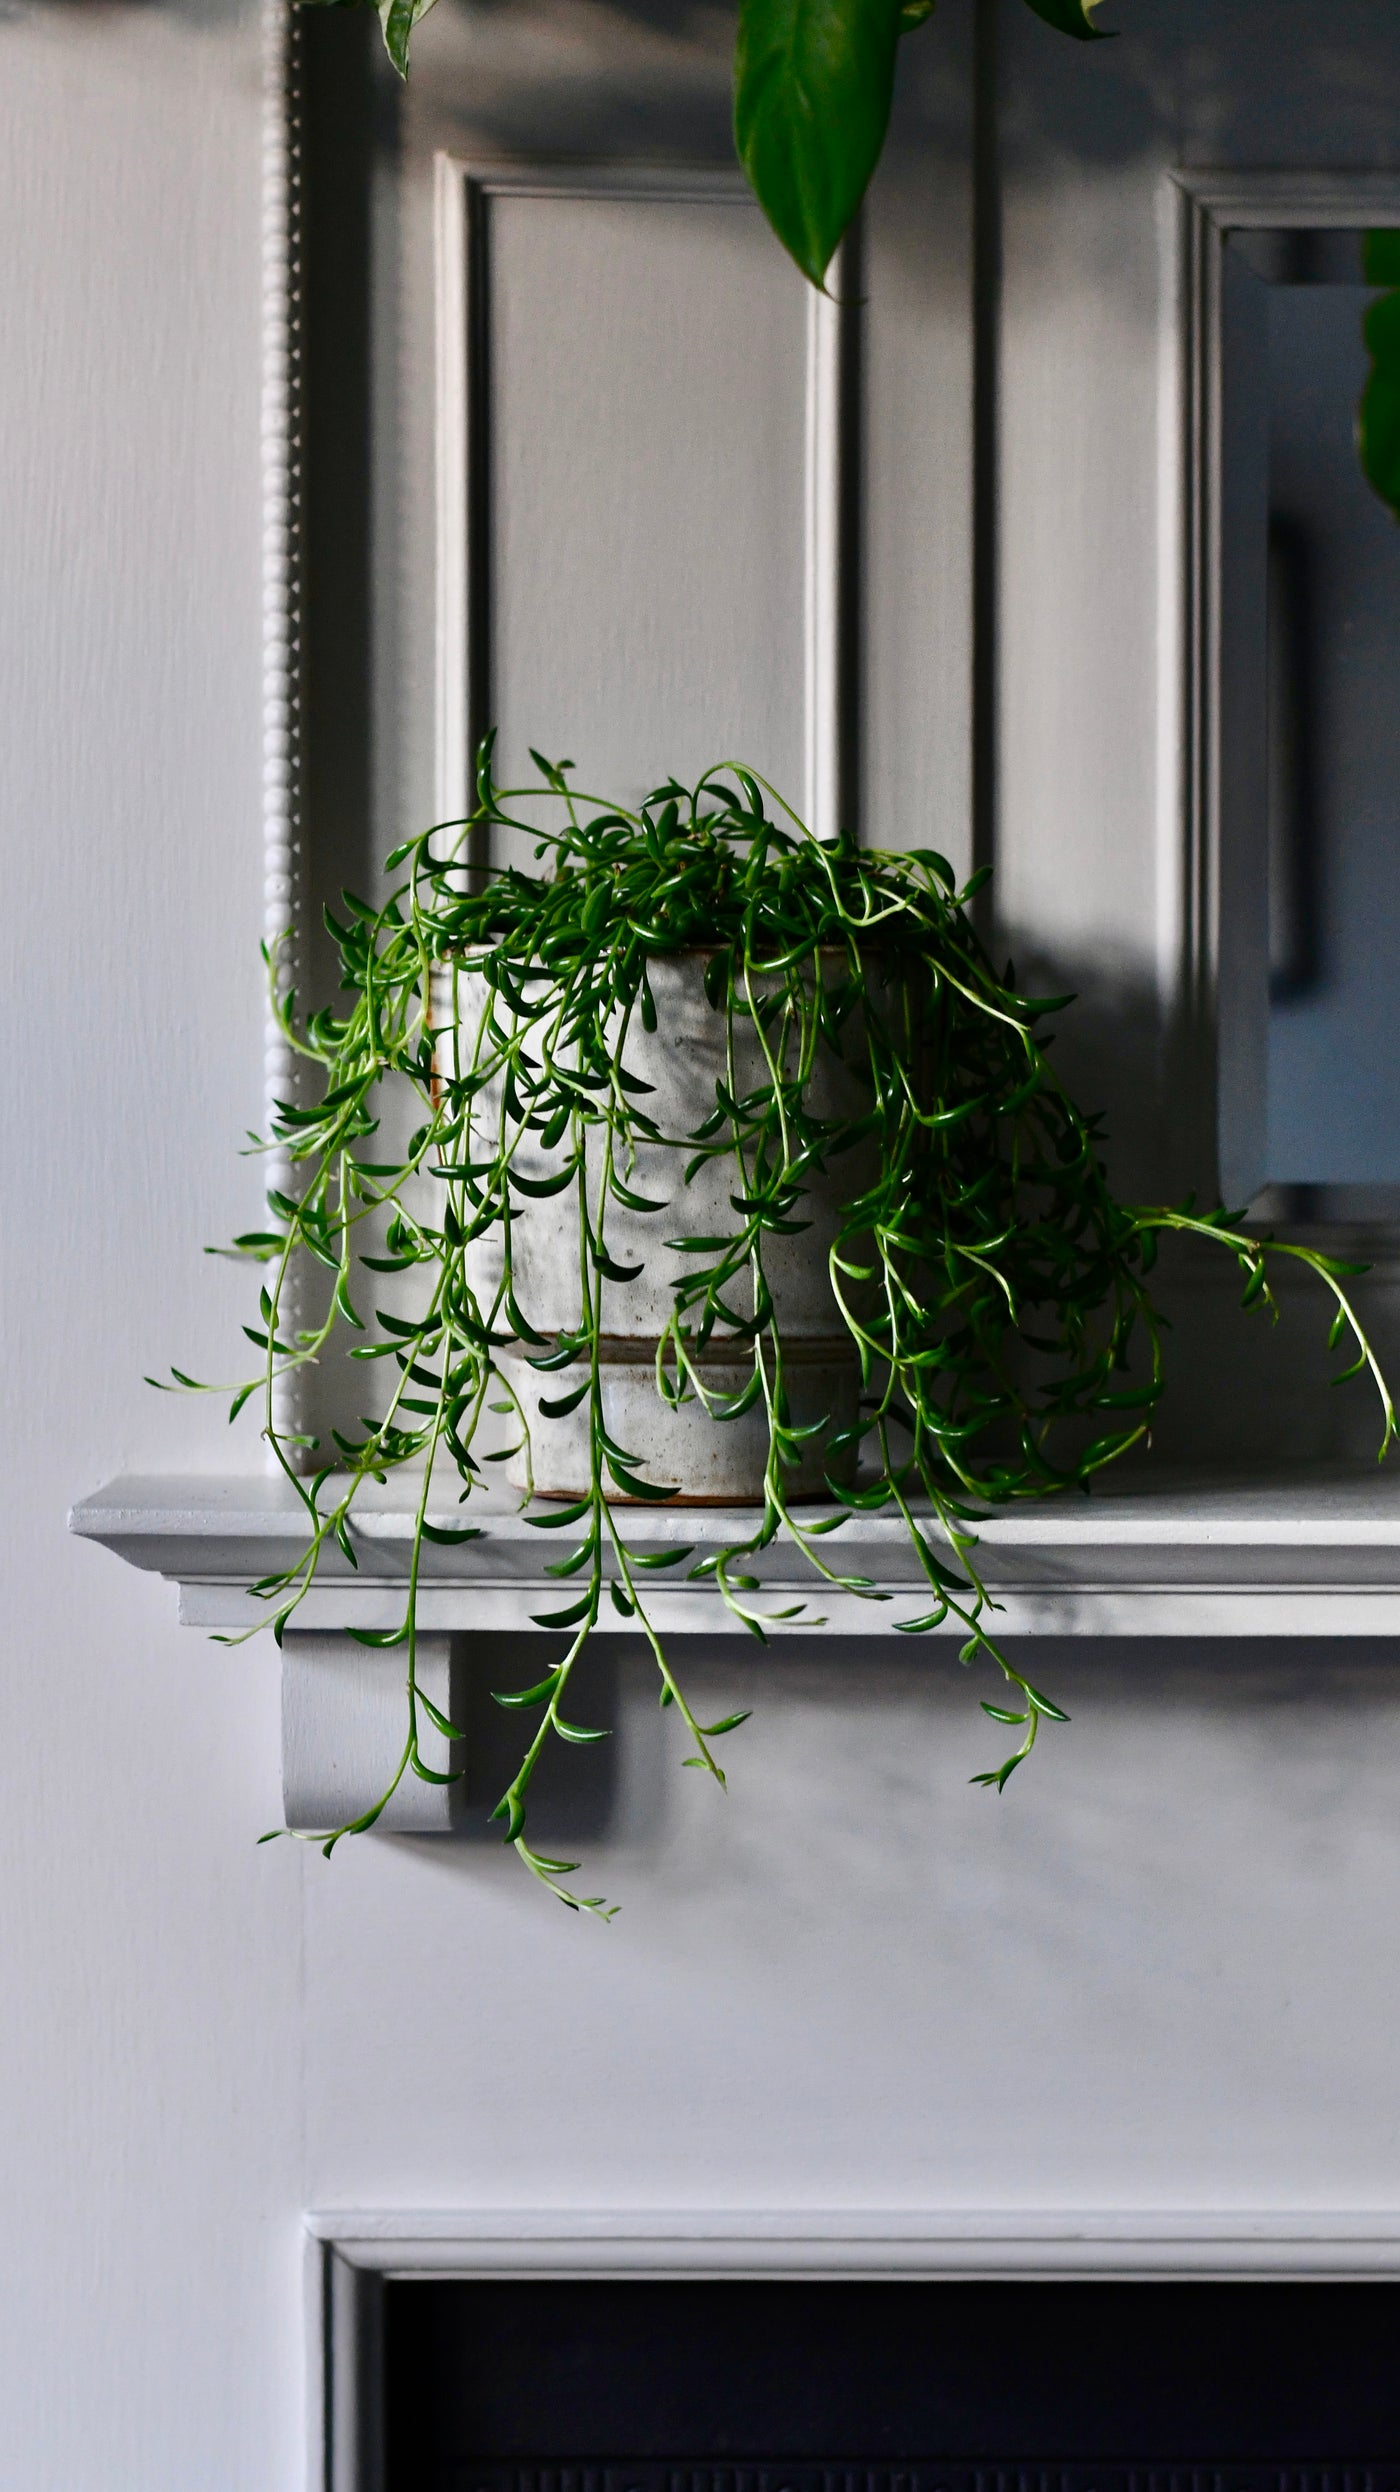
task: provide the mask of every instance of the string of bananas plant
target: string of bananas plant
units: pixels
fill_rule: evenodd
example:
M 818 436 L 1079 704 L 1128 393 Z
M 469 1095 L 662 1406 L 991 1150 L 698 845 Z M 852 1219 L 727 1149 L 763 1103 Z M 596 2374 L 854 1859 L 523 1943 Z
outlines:
M 1080 1113 L 1053 1070 L 1041 1024 L 1065 1002 L 1028 998 L 996 970 L 967 913 L 973 892 L 932 849 L 896 854 L 814 837 L 767 784 L 733 764 L 655 789 L 637 810 L 578 794 L 562 761 L 522 788 L 497 787 L 487 739 L 469 820 L 424 832 L 391 855 L 391 896 L 330 915 L 347 1003 L 300 1020 L 274 950 L 268 962 L 276 1008 L 322 1095 L 285 1103 L 271 1138 L 301 1172 L 297 1191 L 268 1193 L 273 1225 L 234 1242 L 268 1270 L 252 1340 L 260 1366 L 232 1392 L 230 1419 L 257 1397 L 266 1437 L 305 1511 L 306 1543 L 294 1564 L 257 1585 L 278 1642 L 333 1547 L 355 1566 L 355 1504 L 367 1482 L 412 1476 L 415 1520 L 405 1611 L 399 1627 L 359 1639 L 406 1653 L 406 1735 L 395 1772 L 373 1808 L 319 1837 L 326 1850 L 373 1825 L 406 1773 L 447 1780 L 419 1750 L 425 1721 L 450 1741 L 461 1735 L 422 1690 L 416 1664 L 418 1580 L 425 1544 L 470 1542 L 480 1526 L 428 1519 L 445 1476 L 469 1514 L 492 1462 L 528 1449 L 532 1428 L 586 1419 L 587 1477 L 578 1495 L 528 1518 L 572 1543 L 547 1569 L 566 1590 L 535 1622 L 562 1635 L 562 1656 L 538 1684 L 497 1700 L 538 1720 L 495 1814 L 526 1867 L 568 1905 L 605 1915 L 527 1835 L 527 1796 L 545 1746 L 603 1737 L 574 1719 L 575 1675 L 592 1633 L 614 1613 L 638 1625 L 690 1742 L 686 1761 L 724 1783 L 715 1745 L 747 1716 L 700 1723 L 647 1612 L 651 1570 L 687 1566 L 760 1639 L 807 1612 L 766 1608 L 754 1562 L 782 1535 L 804 1555 L 818 1584 L 874 1601 L 890 1596 L 839 1565 L 838 1531 L 852 1513 L 899 1517 L 927 1587 L 903 1634 L 954 1628 L 965 1664 L 986 1657 L 1012 1693 L 983 1710 L 1020 1734 L 1005 1762 L 973 1779 L 1000 1791 L 1058 1711 L 996 1644 L 976 1553 L 978 1520 L 1006 1502 L 1082 1488 L 1146 1437 L 1163 1387 L 1161 1321 L 1148 1285 L 1163 1233 L 1211 1239 L 1238 1263 L 1246 1305 L 1270 1307 L 1270 1258 L 1306 1264 L 1330 1297 L 1332 1345 L 1350 1341 L 1343 1377 L 1369 1373 L 1380 1396 L 1384 1455 L 1396 1412 L 1345 1283 L 1363 1267 L 1250 1234 L 1222 1210 L 1120 1204 L 1106 1180 L 1098 1121 Z M 717 1428 L 757 1409 L 768 1438 L 761 1501 L 719 1552 L 633 1546 L 628 1510 L 670 1494 L 607 1426 L 603 1398 L 605 1288 L 626 1291 L 643 1269 L 618 1257 L 619 1222 L 681 1255 L 655 1372 L 663 1402 L 701 1401 Z M 774 1254 L 849 1169 L 827 1259 L 832 1319 L 860 1373 L 854 1419 L 794 1418 Z M 725 1066 L 693 1130 L 665 1131 L 635 1063 L 657 1021 L 658 962 L 699 952 Z M 326 1448 L 280 1421 L 278 1383 L 325 1360 L 335 1343 L 386 1380 L 378 1411 Z M 551 1330 L 526 1297 L 522 1238 L 564 1213 L 577 1239 L 579 1321 Z M 688 1187 L 719 1163 L 728 1222 L 714 1234 L 671 1236 Z M 499 833 L 526 835 L 539 871 L 471 863 Z M 309 1264 L 326 1272 L 325 1314 L 297 1324 L 295 1282 Z M 817 1443 L 827 1502 L 803 1507 L 791 1485 Z M 747 1369 L 742 1390 L 717 1395 L 708 1361 L 716 1343 Z M 856 1083 L 846 1112 L 832 1113 L 822 1068 L 836 1060 Z M 386 1158 L 381 1133 L 406 1102 L 415 1130 Z M 662 1192 L 641 1192 L 638 1161 L 672 1170 Z M 492 1442 L 488 1411 L 508 1421 L 514 1445 Z M 177 1389 L 228 1391 L 171 1371 Z

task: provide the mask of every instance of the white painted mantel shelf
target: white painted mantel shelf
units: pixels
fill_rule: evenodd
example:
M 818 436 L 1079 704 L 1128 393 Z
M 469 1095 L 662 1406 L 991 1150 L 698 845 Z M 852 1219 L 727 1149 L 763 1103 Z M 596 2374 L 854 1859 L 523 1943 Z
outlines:
M 1143 1469 L 1133 1484 L 1003 1512 L 980 1526 L 979 1564 L 1009 1635 L 1347 1635 L 1400 1633 L 1400 1470 L 1194 1479 Z M 73 1508 L 72 1530 L 179 1584 L 181 1619 L 204 1629 L 236 1630 L 269 1613 L 246 1587 L 293 1557 L 304 1540 L 304 1513 L 285 1481 L 255 1476 L 121 1477 Z M 448 1634 L 523 1629 L 542 1598 L 559 1594 L 546 1569 L 568 1537 L 535 1528 L 510 1495 L 473 1495 L 469 1516 L 449 1493 L 431 1503 L 428 1519 L 442 1526 L 480 1525 L 481 1537 L 456 1549 L 425 1548 L 418 1614 L 423 1628 Z M 774 1592 L 808 1595 L 827 1635 L 886 1633 L 921 1600 L 918 1566 L 898 1518 L 856 1515 L 820 1546 L 845 1571 L 865 1575 L 897 1598 L 886 1604 L 825 1590 L 799 1553 L 782 1543 L 765 1554 L 757 1570 Z M 326 1631 L 391 1626 L 401 1617 L 414 1514 L 408 1493 L 368 1485 L 356 1506 L 357 1573 L 332 1548 L 298 1616 L 301 1627 Z M 741 1538 L 755 1518 L 744 1510 L 640 1507 L 626 1510 L 627 1544 L 643 1551 L 684 1543 L 702 1551 Z M 687 1582 L 652 1576 L 649 1608 L 666 1632 L 741 1633 L 708 1584 Z
M 978 1561 L 1004 1635 L 1400 1636 L 1400 1477 L 1375 1470 L 1190 1480 L 1144 1466 L 1131 1483 L 998 1515 L 981 1526 Z M 356 1509 L 357 1572 L 332 1548 L 284 1644 L 284 1782 L 289 1826 L 334 1824 L 375 1795 L 401 1719 L 401 1664 L 356 1642 L 347 1630 L 394 1627 L 402 1618 L 414 1509 L 404 1488 L 367 1489 Z M 70 1528 L 178 1584 L 181 1619 L 211 1632 L 236 1633 L 270 1614 L 248 1587 L 294 1558 L 304 1539 L 304 1513 L 286 1482 L 264 1476 L 121 1477 L 74 1507 Z M 531 1629 L 531 1612 L 557 1601 L 559 1586 L 544 1572 L 568 1537 L 536 1528 L 509 1495 L 472 1497 L 480 1537 L 457 1548 L 427 1547 L 419 1586 L 420 1672 L 433 1700 L 450 1710 L 454 1659 L 468 1638 Z M 778 1630 L 785 1638 L 883 1635 L 927 1604 L 914 1555 L 897 1517 L 855 1516 L 819 1546 L 843 1571 L 866 1576 L 892 1597 L 883 1603 L 823 1588 L 799 1553 L 779 1543 L 757 1565 L 766 1592 L 807 1599 L 811 1621 Z M 731 1510 L 629 1508 L 625 1535 L 634 1549 L 724 1546 L 752 1527 L 753 1515 Z M 743 1634 L 710 1587 L 678 1573 L 650 1581 L 649 1611 L 663 1633 Z M 397 1830 L 446 1831 L 456 1819 L 457 1795 L 414 1780 L 384 1822 Z M 430 1505 L 430 1521 L 460 1526 L 464 1510 L 448 1495 Z M 629 1633 L 627 1621 L 607 1615 L 609 1630 Z

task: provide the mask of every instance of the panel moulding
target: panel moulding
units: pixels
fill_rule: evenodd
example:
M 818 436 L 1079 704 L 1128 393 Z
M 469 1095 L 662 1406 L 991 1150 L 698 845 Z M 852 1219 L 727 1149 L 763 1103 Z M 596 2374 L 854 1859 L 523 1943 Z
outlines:
M 437 443 L 437 810 L 442 821 L 462 819 L 473 802 L 475 751 L 492 720 L 490 504 L 491 487 L 490 210 L 496 197 L 753 206 L 738 169 L 607 164 L 469 163 L 443 153 L 436 162 Z M 807 823 L 823 837 L 854 821 L 857 785 L 858 245 L 848 241 L 833 266 L 828 294 L 809 293 L 806 377 L 803 578 L 805 649 L 803 734 Z
M 262 356 L 260 424 L 262 527 L 262 793 L 264 940 L 277 963 L 277 991 L 284 996 L 294 984 L 304 912 L 300 818 L 301 519 L 301 182 L 298 29 L 287 0 L 262 0 L 262 194 L 261 198 Z M 264 1039 L 264 1131 L 270 1131 L 280 1102 L 295 1097 L 296 1059 L 270 1001 Z M 297 1387 L 288 1381 L 274 1386 L 274 1406 L 280 1428 L 293 1435 L 298 1427 Z M 265 1160 L 267 1188 L 287 1190 L 292 1165 L 284 1152 L 273 1152 Z
M 1263 1030 L 1244 1026 L 1234 999 L 1251 984 L 1266 991 L 1267 911 L 1249 905 L 1250 876 L 1266 892 L 1261 859 L 1240 852 L 1266 840 L 1265 822 L 1250 820 L 1231 792 L 1232 653 L 1225 592 L 1226 500 L 1226 248 L 1231 232 L 1321 229 L 1347 231 L 1400 223 L 1400 177 L 1393 173 L 1177 170 L 1169 179 L 1166 201 L 1175 356 L 1164 408 L 1163 521 L 1177 544 L 1164 546 L 1163 575 L 1176 584 L 1164 606 L 1162 704 L 1180 715 L 1180 739 L 1163 735 L 1163 751 L 1181 749 L 1180 769 L 1168 769 L 1163 794 L 1164 825 L 1174 815 L 1176 839 L 1163 832 L 1160 976 L 1176 996 L 1189 1095 L 1198 1105 L 1193 1165 L 1232 1202 L 1255 1193 L 1250 1124 L 1261 1119 Z
M 387 2277 L 434 2275 L 671 2275 L 903 2277 L 1204 2276 L 1344 2277 L 1400 2275 L 1400 2210 L 1075 2210 L 1009 2208 L 952 2210 L 323 2210 L 307 2216 L 308 2233 L 351 2267 Z
M 385 2283 L 436 2278 L 593 2279 L 601 2277 L 909 2281 L 1148 2281 L 1251 2280 L 1264 2283 L 1381 2281 L 1400 2276 L 1400 2211 L 1238 2210 L 1233 2212 L 1073 2210 L 517 2211 L 345 2210 L 318 2211 L 306 2217 L 313 2359 L 309 2407 L 321 2430 L 310 2455 L 313 2492 L 382 2492 L 384 2480 L 383 2333 Z

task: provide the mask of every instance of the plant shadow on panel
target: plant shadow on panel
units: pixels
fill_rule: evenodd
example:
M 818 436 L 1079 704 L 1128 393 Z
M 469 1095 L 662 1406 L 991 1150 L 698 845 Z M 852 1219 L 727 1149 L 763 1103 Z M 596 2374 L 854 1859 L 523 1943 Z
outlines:
M 373 1825 L 405 1775 L 447 1779 L 421 1755 L 420 1730 L 460 1737 L 422 1688 L 416 1666 L 419 1576 L 455 1548 L 468 1578 L 506 1503 L 524 1504 L 552 1589 L 532 1619 L 549 1637 L 543 1666 L 492 1690 L 519 1739 L 494 1815 L 527 1869 L 572 1908 L 612 1909 L 565 1884 L 574 1866 L 535 1848 L 526 1815 L 542 1758 L 608 1739 L 578 1701 L 579 1661 L 598 1629 L 625 1622 L 645 1639 L 689 1766 L 723 1784 L 722 1745 L 746 1717 L 699 1718 L 654 1613 L 695 1584 L 760 1641 L 823 1623 L 822 1599 L 897 1604 L 886 1623 L 909 1637 L 954 1628 L 964 1663 L 992 1663 L 1003 1689 L 982 1711 L 1012 1732 L 1010 1754 L 974 1778 L 998 1792 L 1060 1711 L 1000 1646 L 976 1551 L 979 1521 L 1006 1503 L 1080 1491 L 1147 1438 L 1164 1379 L 1152 1272 L 1162 1240 L 1203 1242 L 1233 1263 L 1246 1308 L 1272 1310 L 1271 1271 L 1301 1271 L 1318 1285 L 1341 1377 L 1371 1379 L 1383 1453 L 1395 1428 L 1392 1401 L 1347 1290 L 1350 1268 L 1305 1245 L 1258 1236 L 1222 1208 L 1120 1202 L 1106 1178 L 1098 1120 L 1081 1113 L 1054 1069 L 1053 1030 L 1064 999 L 1029 998 L 995 967 L 968 914 L 975 893 L 934 850 L 889 853 L 816 837 L 753 773 L 726 763 L 689 788 L 666 780 L 634 811 L 576 789 L 569 764 L 534 755 L 535 781 L 499 788 L 486 739 L 471 817 L 410 839 L 387 860 L 395 888 L 377 908 L 348 893 L 328 920 L 340 953 L 344 1001 L 300 1021 L 277 946 L 268 955 L 274 1005 L 309 1077 L 272 1134 L 294 1176 L 269 1189 L 270 1225 L 235 1242 L 268 1272 L 251 1338 L 260 1365 L 232 1391 L 230 1417 L 252 1402 L 307 1524 L 302 1554 L 257 1587 L 279 1641 L 326 1561 L 357 1567 L 357 1499 L 395 1476 L 414 1512 L 402 1623 L 358 1639 L 403 1654 L 407 1713 L 399 1768 L 375 1805 L 318 1838 L 327 1848 Z M 338 1350 L 361 1381 L 360 1417 L 324 1443 L 290 1417 L 302 1377 Z M 842 1526 L 883 1516 L 912 1564 L 912 1599 L 841 1563 Z M 301 1271 L 320 1274 L 325 1311 L 307 1321 Z

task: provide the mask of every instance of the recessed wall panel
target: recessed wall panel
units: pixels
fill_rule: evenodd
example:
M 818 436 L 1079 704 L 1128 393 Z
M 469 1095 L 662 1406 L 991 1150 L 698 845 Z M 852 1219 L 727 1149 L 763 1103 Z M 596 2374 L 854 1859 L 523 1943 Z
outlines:
M 801 803 L 804 766 L 804 480 L 807 311 L 802 284 L 745 200 L 556 195 L 495 195 L 484 201 L 476 264 L 486 310 L 476 333 L 486 381 L 482 558 L 490 565 L 482 624 L 488 635 L 487 695 L 506 767 L 519 769 L 530 746 L 573 758 L 586 785 L 626 797 L 673 770 L 686 777 L 725 757 L 745 759 Z

